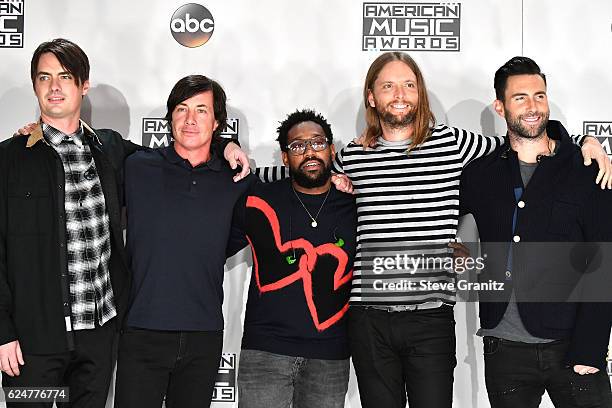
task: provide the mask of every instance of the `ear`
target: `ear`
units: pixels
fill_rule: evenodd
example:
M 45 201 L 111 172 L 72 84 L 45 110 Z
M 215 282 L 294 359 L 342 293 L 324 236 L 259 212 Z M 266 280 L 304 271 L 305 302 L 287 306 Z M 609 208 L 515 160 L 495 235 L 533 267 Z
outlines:
M 331 153 L 331 157 L 332 161 L 336 159 L 335 158 L 336 152 L 335 147 L 333 143 L 330 146 Z
M 505 111 L 503 102 L 497 99 L 493 102 L 494 111 L 495 110 L 498 114 L 500 117 L 505 118 Z
M 218 121 L 216 119 L 213 127 L 213 132 L 217 129 L 218 125 Z
M 85 80 L 83 83 L 82 90 L 82 96 L 85 96 L 90 88 L 90 84 L 89 80 Z
M 375 100 L 373 94 L 371 90 L 368 90 L 368 102 L 370 106 L 370 107 L 375 108 Z
M 289 167 L 288 156 L 287 152 L 283 151 L 282 150 L 281 155 L 282 161 L 285 167 Z

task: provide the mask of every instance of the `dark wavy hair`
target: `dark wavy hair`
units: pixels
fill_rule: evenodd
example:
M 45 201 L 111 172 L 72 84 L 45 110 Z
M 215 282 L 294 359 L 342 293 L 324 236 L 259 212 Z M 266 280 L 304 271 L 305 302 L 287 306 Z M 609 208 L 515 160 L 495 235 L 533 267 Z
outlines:
M 546 85 L 546 78 L 545 74 L 541 72 L 540 68 L 537 63 L 528 57 L 516 56 L 509 60 L 496 71 L 494 79 L 494 86 L 497 100 L 504 102 L 505 93 L 508 77 L 516 75 L 540 75 Z
M 176 83 L 171 91 L 167 101 L 167 112 L 165 118 L 171 125 L 172 119 L 172 114 L 177 105 L 194 96 L 203 92 L 212 91 L 213 95 L 213 108 L 215 119 L 219 125 L 213 133 L 213 138 L 218 139 L 221 133 L 226 129 L 227 123 L 226 96 L 225 92 L 219 83 L 203 75 L 190 75 L 181 79 Z
M 31 61 L 31 78 L 33 85 L 38 71 L 38 64 L 41 56 L 46 53 L 52 53 L 58 60 L 64 69 L 74 77 L 75 83 L 79 86 L 89 79 L 90 67 L 88 58 L 84 51 L 76 44 L 66 39 L 59 38 L 40 44 L 34 52 Z

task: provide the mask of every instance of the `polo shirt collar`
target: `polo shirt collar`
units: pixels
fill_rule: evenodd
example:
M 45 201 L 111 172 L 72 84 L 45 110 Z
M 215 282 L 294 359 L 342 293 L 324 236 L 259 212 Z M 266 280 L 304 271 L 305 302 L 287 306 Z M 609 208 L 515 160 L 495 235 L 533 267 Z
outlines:
M 176 151 L 174 147 L 174 141 L 167 147 L 161 148 L 160 151 L 161 153 L 167 161 L 173 164 L 181 164 L 186 163 L 190 166 L 188 160 L 181 157 Z M 220 171 L 222 167 L 222 163 L 219 157 L 215 153 L 211 148 L 210 160 L 195 167 L 195 168 L 199 168 L 206 167 L 212 170 L 216 171 Z

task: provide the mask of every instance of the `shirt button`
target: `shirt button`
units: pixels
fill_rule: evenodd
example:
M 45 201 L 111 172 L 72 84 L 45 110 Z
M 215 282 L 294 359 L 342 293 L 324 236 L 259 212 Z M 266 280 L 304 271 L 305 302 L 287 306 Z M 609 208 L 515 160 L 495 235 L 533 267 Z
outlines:
M 520 242 L 521 238 L 520 236 L 516 235 L 513 237 L 513 241 L 516 243 Z
M 64 248 L 62 247 L 64 247 L 64 243 L 60 243 L 60 247 Z
M 197 183 L 194 179 L 192 182 L 193 185 L 196 185 Z
M 523 208 L 524 208 L 526 204 L 525 203 L 525 202 L 521 200 L 521 201 L 518 202 L 518 207 L 522 209 Z
M 31 197 L 31 193 L 30 192 L 26 192 L 25 196 L 27 197 L 25 198 L 30 198 Z
M 512 275 L 510 271 L 506 271 L 505 274 L 506 278 L 510 278 Z
M 69 303 L 65 302 L 63 303 L 64 307 L 67 307 L 69 305 L 67 304 Z

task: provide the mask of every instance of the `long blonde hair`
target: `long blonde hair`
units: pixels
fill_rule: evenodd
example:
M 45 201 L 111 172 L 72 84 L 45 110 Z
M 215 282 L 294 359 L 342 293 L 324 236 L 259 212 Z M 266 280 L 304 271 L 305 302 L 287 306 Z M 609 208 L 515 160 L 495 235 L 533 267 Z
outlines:
M 401 52 L 387 52 L 382 54 L 372 62 L 366 76 L 363 93 L 365 109 L 365 117 L 367 126 L 363 143 L 364 148 L 375 146 L 377 138 L 382 134 L 382 129 L 379 116 L 376 108 L 371 106 L 368 99 L 369 92 L 374 92 L 374 84 L 380 72 L 387 63 L 394 61 L 400 61 L 404 63 L 412 70 L 416 77 L 418 94 L 418 101 L 415 114 L 414 124 L 415 130 L 413 139 L 408 151 L 420 146 L 429 136 L 431 132 L 431 128 L 435 125 L 435 118 L 430 108 L 429 101 L 424 79 L 422 75 L 421 71 L 416 63 L 408 54 Z

